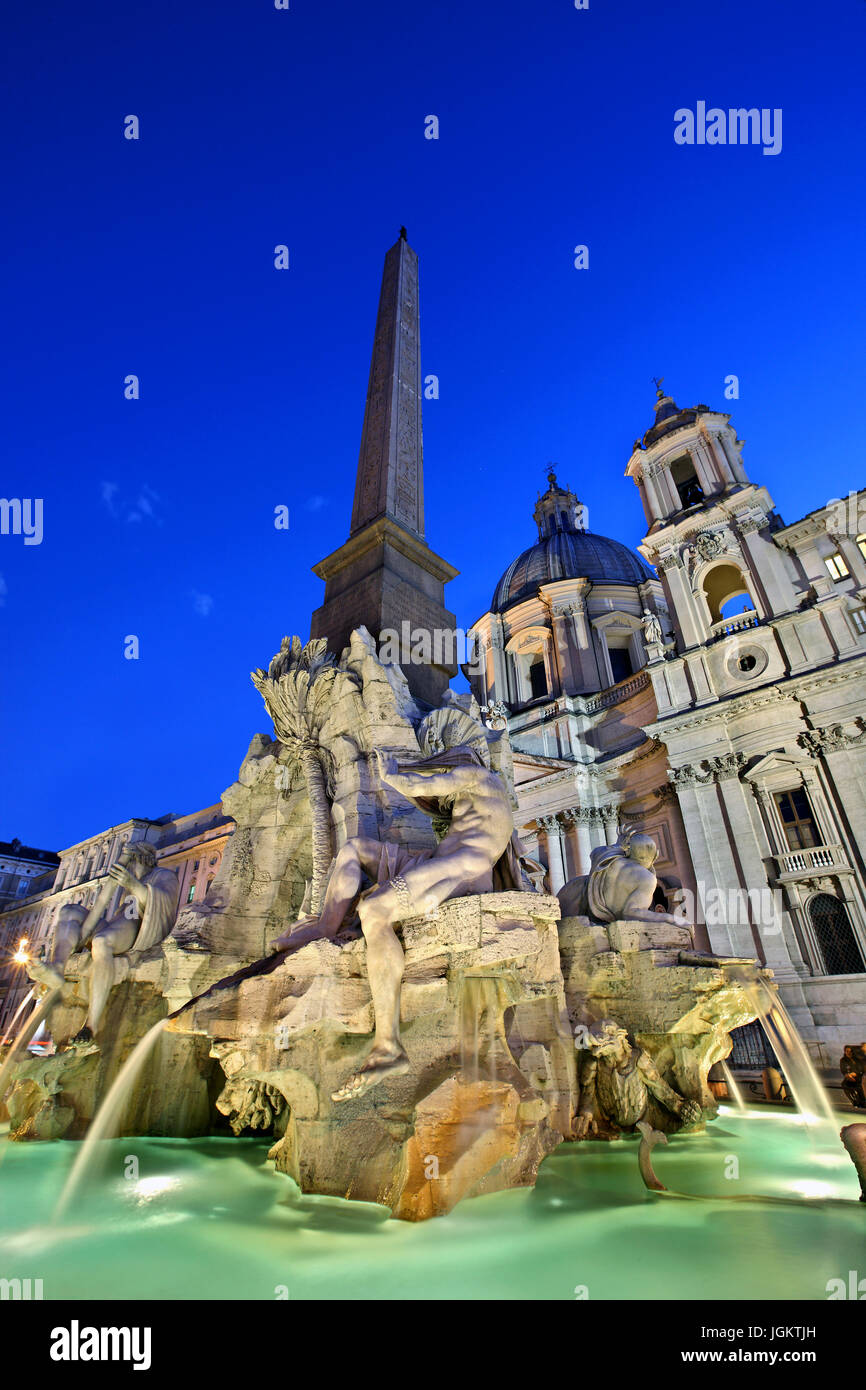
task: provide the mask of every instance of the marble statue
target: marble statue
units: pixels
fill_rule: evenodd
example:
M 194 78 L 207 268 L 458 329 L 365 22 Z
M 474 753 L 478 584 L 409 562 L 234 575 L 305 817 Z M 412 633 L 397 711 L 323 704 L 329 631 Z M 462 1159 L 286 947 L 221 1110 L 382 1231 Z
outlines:
M 67 904 L 60 910 L 48 960 L 29 964 L 28 973 L 36 982 L 52 989 L 62 989 L 66 963 L 72 955 L 88 947 L 92 955 L 89 1007 L 85 1025 L 72 1041 L 79 1046 L 93 1043 L 115 976 L 115 959 L 122 956 L 138 955 L 164 940 L 175 925 L 180 887 L 177 876 L 173 871 L 157 867 L 155 849 L 145 842 L 134 842 L 126 847 L 119 861 L 108 868 L 106 885 L 89 913 L 78 904 Z M 107 912 L 108 903 L 118 884 L 134 899 L 135 911 L 130 913 L 129 904 L 109 919 Z
M 599 846 L 592 850 L 590 874 L 569 880 L 558 894 L 563 917 L 588 916 L 593 922 L 604 923 L 626 920 L 660 923 L 667 922 L 680 927 L 684 926 L 683 918 L 670 913 L 660 912 L 652 906 L 658 882 L 653 866 L 659 852 L 653 838 L 634 829 L 627 829 L 620 834 L 616 844 Z
M 604 1137 L 623 1129 L 633 1129 L 644 1119 L 652 1097 L 685 1125 L 697 1124 L 703 1116 L 699 1103 L 684 1098 L 665 1082 L 648 1053 L 632 1042 L 626 1029 L 610 1018 L 588 1026 L 579 1024 L 575 1030 L 575 1046 L 582 1052 L 579 1076 L 580 1099 L 574 1137 L 581 1139 L 597 1135 Z
M 649 609 L 643 609 L 642 624 L 644 632 L 644 637 L 646 644 L 664 644 L 664 637 L 659 617 Z
M 331 1097 L 335 1102 L 358 1097 L 387 1077 L 406 1073 L 410 1064 L 399 1033 L 400 999 L 405 954 L 394 930 L 399 923 L 433 913 L 446 899 L 509 890 L 532 890 L 520 863 L 521 846 L 514 833 L 512 810 L 503 781 L 487 768 L 475 747 L 459 745 L 416 763 L 399 764 L 394 756 L 377 750 L 381 782 L 432 816 L 439 841 L 435 849 L 414 852 L 396 844 L 365 838 L 350 839 L 337 854 L 319 917 L 302 921 L 274 943 L 278 950 L 290 950 L 318 937 L 335 937 L 355 902 L 367 949 L 367 966 L 375 1020 L 374 1044 L 364 1063 Z M 361 892 L 364 875 L 374 886 Z

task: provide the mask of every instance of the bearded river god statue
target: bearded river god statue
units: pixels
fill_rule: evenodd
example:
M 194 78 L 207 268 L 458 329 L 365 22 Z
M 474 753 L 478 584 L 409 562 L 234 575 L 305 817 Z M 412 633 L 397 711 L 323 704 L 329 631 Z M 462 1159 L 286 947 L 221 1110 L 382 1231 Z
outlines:
M 175 924 L 180 887 L 176 872 L 158 867 L 156 852 L 149 843 L 133 841 L 122 852 L 119 860 L 108 868 L 105 884 L 89 913 L 78 904 L 66 904 L 59 912 L 48 960 L 29 964 L 28 973 L 34 981 L 51 989 L 63 989 L 65 967 L 72 956 L 87 949 L 91 951 L 92 965 L 87 1021 L 73 1041 L 77 1045 L 90 1045 L 98 1031 L 109 995 L 117 975 L 116 965 L 119 958 L 133 959 L 165 940 Z M 109 905 L 118 885 L 128 893 L 125 908 L 108 917 Z

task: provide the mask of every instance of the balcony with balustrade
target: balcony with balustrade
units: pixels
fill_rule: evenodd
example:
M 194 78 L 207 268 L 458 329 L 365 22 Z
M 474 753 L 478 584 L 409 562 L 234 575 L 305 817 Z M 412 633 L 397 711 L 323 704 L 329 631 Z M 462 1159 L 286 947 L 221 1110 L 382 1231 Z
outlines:
M 789 851 L 785 853 L 773 856 L 776 866 L 777 882 L 781 884 L 833 874 L 850 874 L 854 872 L 848 861 L 843 847 L 837 844 L 819 845 Z

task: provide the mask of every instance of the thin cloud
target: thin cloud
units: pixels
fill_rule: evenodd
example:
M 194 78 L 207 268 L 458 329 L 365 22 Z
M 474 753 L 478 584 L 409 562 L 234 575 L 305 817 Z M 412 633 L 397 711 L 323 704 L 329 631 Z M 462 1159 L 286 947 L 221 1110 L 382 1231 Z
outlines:
M 112 515 L 116 515 L 116 510 L 114 504 L 115 497 L 119 490 L 119 485 L 113 482 L 103 481 L 101 485 L 101 494 L 102 500 Z
M 214 601 L 211 595 L 192 590 L 193 606 L 194 610 L 199 616 L 208 617 L 213 609 Z

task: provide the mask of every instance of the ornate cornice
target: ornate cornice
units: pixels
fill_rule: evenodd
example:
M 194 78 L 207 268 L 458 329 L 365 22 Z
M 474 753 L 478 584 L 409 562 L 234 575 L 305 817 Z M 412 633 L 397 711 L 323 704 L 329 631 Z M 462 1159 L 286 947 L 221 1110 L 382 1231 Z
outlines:
M 697 764 L 684 764 L 677 768 L 671 768 L 669 775 L 671 783 L 677 787 L 723 781 L 739 777 L 748 762 L 746 754 L 739 752 L 731 752 L 703 759 Z
M 800 734 L 797 739 L 798 744 L 807 751 L 812 758 L 819 758 L 830 752 L 840 751 L 866 743 L 866 720 L 862 717 L 857 717 L 854 722 L 857 726 L 857 733 L 846 732 L 841 723 L 833 724 L 825 728 L 810 730 Z

